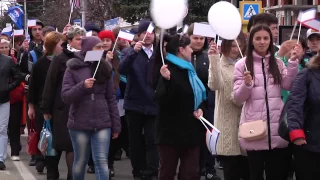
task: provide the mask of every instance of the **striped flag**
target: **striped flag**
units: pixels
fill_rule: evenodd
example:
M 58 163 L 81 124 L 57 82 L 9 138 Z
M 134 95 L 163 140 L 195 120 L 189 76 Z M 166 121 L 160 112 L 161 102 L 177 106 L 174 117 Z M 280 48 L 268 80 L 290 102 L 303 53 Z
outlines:
M 131 42 L 132 41 L 133 41 L 135 35 L 131 33 L 129 32 L 131 31 L 125 30 L 120 30 L 118 36 L 118 38 L 126 40 Z
M 80 0 L 70 0 L 70 6 L 74 5 L 73 6 L 73 7 L 78 8 L 80 8 Z

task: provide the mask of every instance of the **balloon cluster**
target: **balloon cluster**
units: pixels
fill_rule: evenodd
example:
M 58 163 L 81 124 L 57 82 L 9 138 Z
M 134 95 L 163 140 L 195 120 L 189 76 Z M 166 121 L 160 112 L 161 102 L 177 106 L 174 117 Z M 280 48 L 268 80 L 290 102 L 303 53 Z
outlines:
M 208 21 L 212 28 L 215 33 L 219 36 L 225 39 L 231 40 L 236 39 L 240 32 L 242 27 L 241 18 L 240 14 L 237 8 L 232 4 L 225 1 L 221 1 L 214 4 L 210 9 L 208 13 Z M 157 26 L 163 29 L 169 29 L 176 26 L 178 23 L 182 22 L 185 16 L 186 11 L 188 4 L 187 0 L 152 0 L 150 8 L 153 21 L 154 21 Z

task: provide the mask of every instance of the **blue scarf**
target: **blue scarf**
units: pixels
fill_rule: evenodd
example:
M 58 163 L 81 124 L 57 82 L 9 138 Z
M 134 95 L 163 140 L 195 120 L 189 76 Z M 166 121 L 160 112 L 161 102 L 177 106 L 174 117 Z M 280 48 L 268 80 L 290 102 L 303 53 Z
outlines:
M 125 75 L 121 75 L 120 73 L 120 80 L 125 83 L 127 83 L 127 80 Z M 118 51 L 117 49 L 117 54 L 121 62 L 121 51 Z
M 194 95 L 194 110 L 197 110 L 200 105 L 202 102 L 203 101 L 207 99 L 206 94 L 206 88 L 198 77 L 194 68 L 193 65 L 185 60 L 181 59 L 178 57 L 172 54 L 168 53 L 166 57 L 167 60 L 172 63 L 178 66 L 179 68 L 188 70 L 188 74 L 190 83 L 192 87 Z

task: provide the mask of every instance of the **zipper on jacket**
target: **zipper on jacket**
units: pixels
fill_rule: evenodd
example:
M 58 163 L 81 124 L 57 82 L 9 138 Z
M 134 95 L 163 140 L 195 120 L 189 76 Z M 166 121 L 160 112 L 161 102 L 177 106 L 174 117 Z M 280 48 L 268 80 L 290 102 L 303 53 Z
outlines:
M 194 63 L 193 64 L 196 71 L 197 66 L 196 63 L 196 59 L 197 61 L 196 55 L 194 55 Z
M 96 107 L 95 92 L 95 88 L 93 85 L 92 90 L 91 99 L 93 104 L 92 107 L 93 107 L 92 112 L 93 117 L 92 118 L 94 126 L 93 130 L 96 132 L 98 130 L 96 129 L 97 127 L 95 113 L 96 113 L 95 109 L 96 111 Z
M 265 66 L 264 62 L 265 60 L 266 59 L 262 58 L 262 68 L 264 80 L 265 97 L 266 104 L 267 116 L 268 133 L 268 146 L 270 151 L 272 149 L 271 142 L 271 133 L 270 120 L 270 116 L 269 105 L 268 101 L 267 84 L 267 79 L 265 71 Z

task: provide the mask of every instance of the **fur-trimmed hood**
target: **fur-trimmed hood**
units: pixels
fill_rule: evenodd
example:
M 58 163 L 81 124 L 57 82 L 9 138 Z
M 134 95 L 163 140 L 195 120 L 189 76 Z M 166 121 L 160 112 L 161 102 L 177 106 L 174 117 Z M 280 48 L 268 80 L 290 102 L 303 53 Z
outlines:
M 73 70 L 75 70 L 85 67 L 89 66 L 92 64 L 89 62 L 84 62 L 84 58 L 86 57 L 82 56 L 80 52 L 75 52 L 74 54 L 75 58 L 73 58 L 68 61 L 67 62 L 67 67 Z
M 320 69 L 320 54 L 318 53 L 317 55 L 311 58 L 307 65 L 308 68 L 311 69 Z

